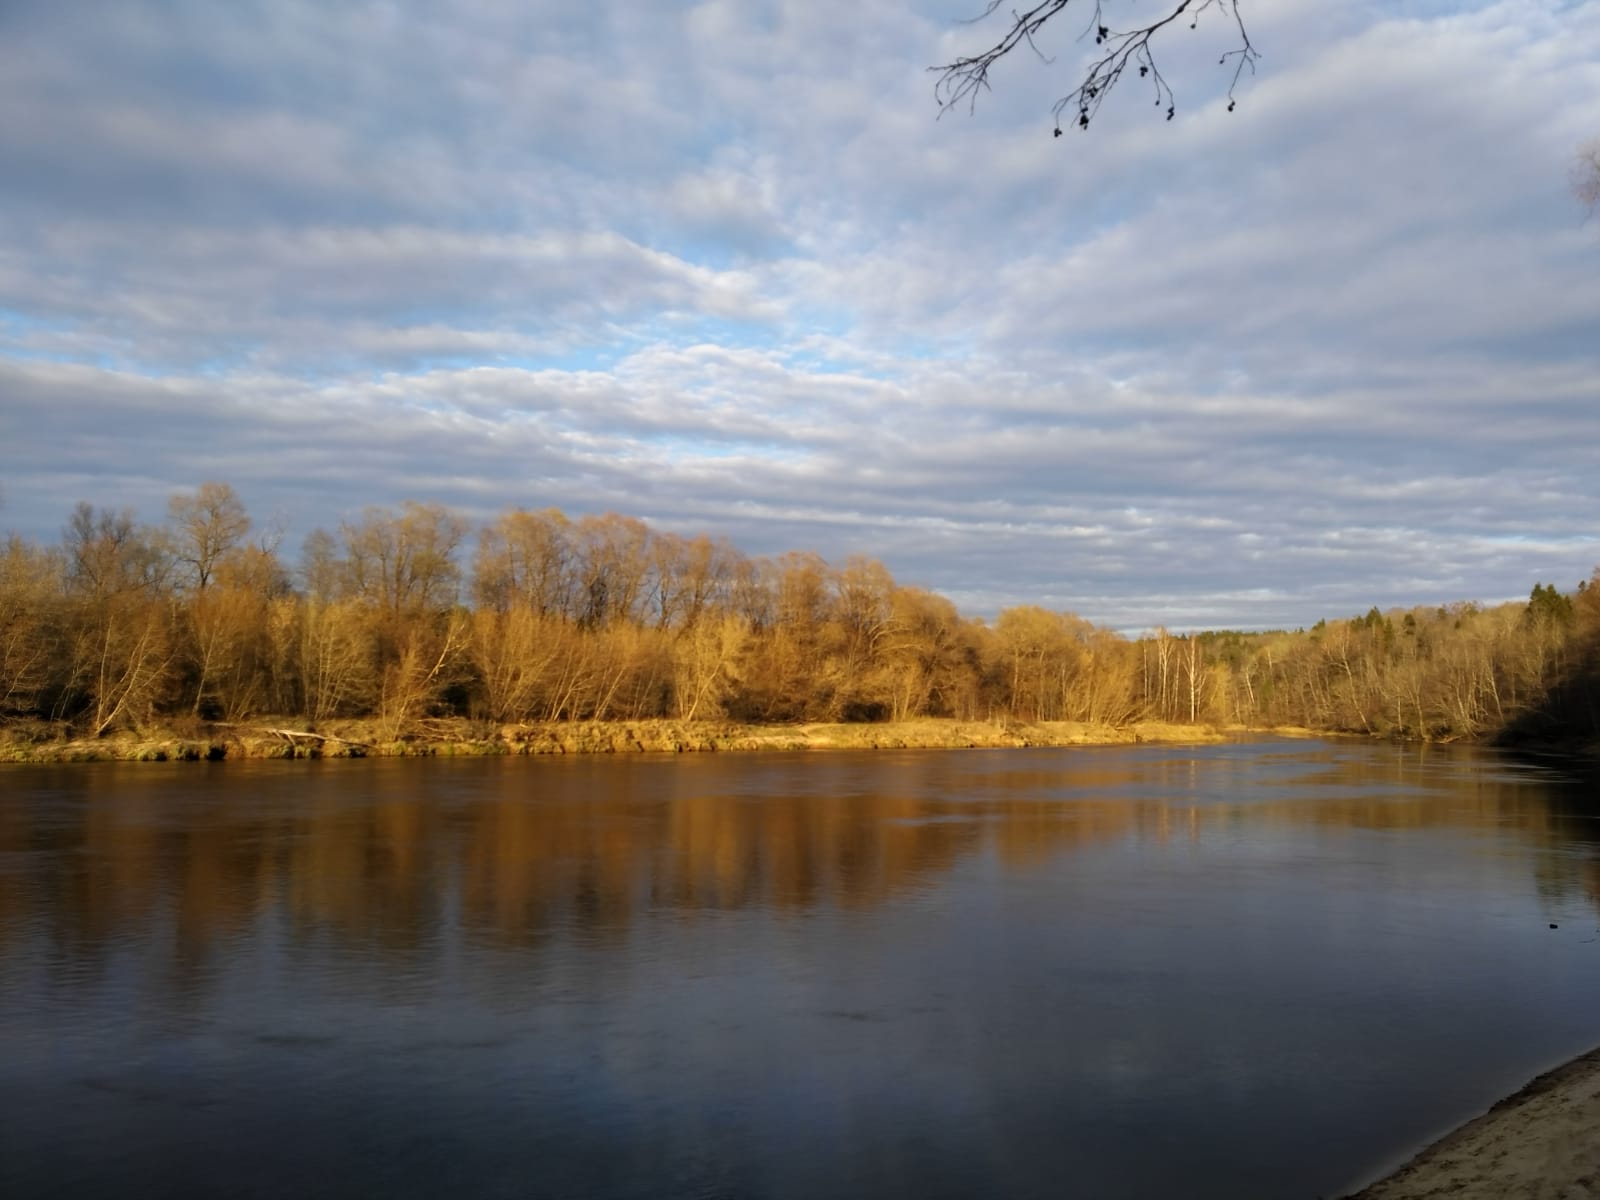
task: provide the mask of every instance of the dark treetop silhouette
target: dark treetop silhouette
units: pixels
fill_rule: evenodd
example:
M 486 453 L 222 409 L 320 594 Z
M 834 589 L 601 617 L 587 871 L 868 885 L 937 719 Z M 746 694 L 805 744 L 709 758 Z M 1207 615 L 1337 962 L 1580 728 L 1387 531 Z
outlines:
M 1587 208 L 1590 215 L 1600 212 L 1600 139 L 1596 139 L 1581 147 L 1572 175 L 1573 187 L 1579 201 Z

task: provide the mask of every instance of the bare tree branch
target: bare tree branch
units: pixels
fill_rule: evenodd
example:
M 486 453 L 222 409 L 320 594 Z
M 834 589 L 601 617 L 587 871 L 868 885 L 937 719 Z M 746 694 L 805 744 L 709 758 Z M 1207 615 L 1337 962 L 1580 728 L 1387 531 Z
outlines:
M 1164 108 L 1168 121 L 1176 114 L 1176 96 L 1158 67 L 1154 52 L 1154 38 L 1184 15 L 1193 29 L 1204 12 L 1214 9 L 1227 16 L 1238 31 L 1238 46 L 1222 55 L 1218 63 L 1235 67 L 1228 91 L 1230 112 L 1235 106 L 1235 90 L 1246 67 L 1253 73 L 1259 54 L 1251 42 L 1240 11 L 1241 0 L 1172 0 L 1171 10 L 1159 20 L 1124 30 L 1111 27 L 1105 14 L 1106 0 L 1081 0 L 1076 11 L 1093 11 L 1082 38 L 1092 34 L 1100 52 L 1088 67 L 1080 84 L 1053 104 L 1054 136 L 1061 136 L 1063 114 L 1071 124 L 1086 129 L 1109 93 L 1131 68 L 1153 88 L 1155 106 Z M 1042 0 L 1032 8 L 1011 14 L 1012 25 L 1000 41 L 985 51 L 929 69 L 938 74 L 934 94 L 942 112 L 964 105 L 971 112 L 980 92 L 990 89 L 990 68 L 1025 44 L 1046 62 L 1052 61 L 1040 52 L 1033 38 L 1047 23 L 1067 9 L 1075 0 Z M 1002 0 L 989 0 L 978 21 L 996 13 Z

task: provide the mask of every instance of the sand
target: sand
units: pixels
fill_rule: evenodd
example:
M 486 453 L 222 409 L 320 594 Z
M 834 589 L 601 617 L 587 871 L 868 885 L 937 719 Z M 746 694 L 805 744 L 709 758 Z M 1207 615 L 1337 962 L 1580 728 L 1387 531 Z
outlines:
M 1600 1048 L 1538 1078 L 1479 1117 L 1433 1144 L 1394 1174 L 1357 1193 L 1348 1200 L 1416 1200 L 1423 1197 L 1502 1198 L 1509 1200 L 1580 1200 L 1600 1197 Z

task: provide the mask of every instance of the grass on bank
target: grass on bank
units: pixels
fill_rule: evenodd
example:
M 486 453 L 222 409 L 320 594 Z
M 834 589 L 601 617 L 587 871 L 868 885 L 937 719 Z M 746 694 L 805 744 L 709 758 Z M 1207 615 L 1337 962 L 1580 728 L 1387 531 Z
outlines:
M 384 736 L 376 721 L 348 720 L 312 724 L 286 719 L 265 718 L 247 723 L 209 723 L 196 720 L 85 739 L 63 724 L 19 721 L 0 730 L 0 762 L 193 761 L 264 759 L 568 754 L 648 752 L 729 752 L 771 750 L 986 748 L 1125 745 L 1145 742 L 1200 743 L 1221 741 L 1228 734 L 1216 727 L 1145 722 L 1118 728 L 1074 722 L 963 721 L 930 718 L 867 724 L 746 725 L 727 722 L 658 720 L 497 725 L 463 719 L 440 719 L 420 723 L 415 731 L 398 740 Z

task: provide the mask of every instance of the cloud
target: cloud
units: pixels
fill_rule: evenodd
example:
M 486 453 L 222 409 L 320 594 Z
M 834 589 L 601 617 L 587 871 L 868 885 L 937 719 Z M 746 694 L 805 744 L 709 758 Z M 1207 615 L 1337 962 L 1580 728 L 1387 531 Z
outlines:
M 867 553 L 976 612 L 1039 601 L 1124 627 L 1294 624 L 1390 604 L 1523 595 L 1537 578 L 1570 584 L 1594 566 L 1600 362 L 1600 242 L 1565 189 L 1573 148 L 1600 129 L 1600 11 L 1548 1 L 1343 5 L 1332 15 L 1284 0 L 1252 0 L 1249 29 L 1265 58 L 1231 114 L 1213 52 L 1226 28 L 1177 29 L 1162 50 L 1181 102 L 1170 124 L 1129 88 L 1111 97 L 1089 134 L 1051 139 L 1049 110 L 1079 49 L 1061 26 L 1055 67 L 1019 57 L 974 111 L 937 120 L 927 68 L 994 35 L 997 27 L 954 25 L 970 6 L 722 1 L 625 8 L 501 0 L 424 4 L 86 4 L 21 6 L 0 20 L 0 152 L 13 167 L 0 200 L 0 522 L 51 539 L 78 498 L 160 512 L 168 494 L 204 478 L 228 479 L 260 515 L 284 510 L 296 535 L 371 504 L 437 498 L 481 518 L 510 504 L 634 512 L 666 528 L 727 534 L 750 552 Z

